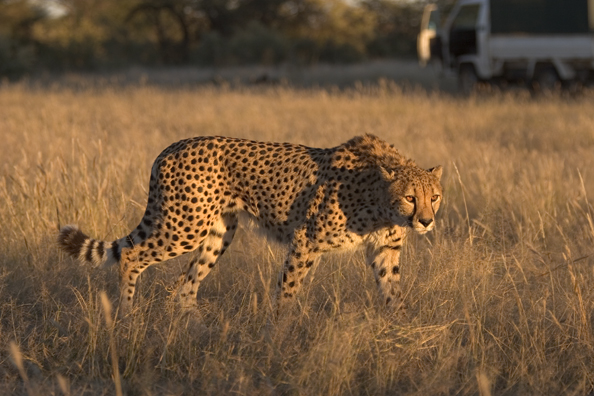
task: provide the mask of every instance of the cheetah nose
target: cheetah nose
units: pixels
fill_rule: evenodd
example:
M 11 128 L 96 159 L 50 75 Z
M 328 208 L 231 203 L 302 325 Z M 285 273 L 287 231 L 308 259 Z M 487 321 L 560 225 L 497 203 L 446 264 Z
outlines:
M 429 218 L 427 219 L 419 219 L 419 221 L 424 227 L 428 227 L 433 221 L 433 219 Z

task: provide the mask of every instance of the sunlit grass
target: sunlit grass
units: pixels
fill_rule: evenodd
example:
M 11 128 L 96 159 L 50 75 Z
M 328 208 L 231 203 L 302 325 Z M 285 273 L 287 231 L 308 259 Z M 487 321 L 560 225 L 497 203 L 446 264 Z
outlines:
M 0 87 L 1 180 L 0 285 L 0 394 L 116 394 L 109 331 L 101 298 L 103 290 L 114 302 L 117 295 L 117 270 L 86 268 L 58 251 L 55 242 L 58 226 L 73 223 L 94 237 L 110 240 L 123 236 L 136 226 L 144 211 L 150 166 L 160 151 L 174 141 L 196 135 L 220 135 L 300 143 L 324 148 L 369 131 L 395 144 L 400 151 L 425 167 L 443 164 L 445 196 L 436 230 L 425 237 L 412 236 L 403 255 L 403 286 L 410 309 L 408 322 L 394 324 L 378 310 L 374 280 L 360 252 L 325 256 L 300 295 L 297 309 L 277 322 L 271 319 L 274 283 L 286 250 L 254 233 L 252 224 L 244 223 L 232 246 L 199 289 L 200 322 L 178 317 L 172 293 L 177 277 L 188 260 L 183 257 L 149 269 L 141 277 L 135 313 L 130 326 L 115 324 L 116 345 L 123 390 L 129 394 L 417 394 L 588 394 L 594 387 L 593 281 L 594 117 L 592 98 L 541 101 L 515 95 L 462 99 L 442 95 L 402 91 L 389 83 L 338 92 L 319 90 L 220 88 L 171 89 L 150 87 L 67 89 L 31 89 L 16 84 Z

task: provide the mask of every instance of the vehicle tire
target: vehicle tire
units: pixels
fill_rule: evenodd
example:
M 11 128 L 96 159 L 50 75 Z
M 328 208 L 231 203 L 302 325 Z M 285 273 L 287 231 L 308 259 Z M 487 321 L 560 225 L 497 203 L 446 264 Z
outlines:
M 562 85 L 561 81 L 556 71 L 553 66 L 548 67 L 543 67 L 537 68 L 534 75 L 532 85 L 534 92 L 540 95 L 545 96 L 552 96 L 557 95 L 560 93 Z
M 472 64 L 463 64 L 459 66 L 458 75 L 458 82 L 459 90 L 462 94 L 467 96 L 470 95 L 476 91 L 479 80 L 475 69 Z

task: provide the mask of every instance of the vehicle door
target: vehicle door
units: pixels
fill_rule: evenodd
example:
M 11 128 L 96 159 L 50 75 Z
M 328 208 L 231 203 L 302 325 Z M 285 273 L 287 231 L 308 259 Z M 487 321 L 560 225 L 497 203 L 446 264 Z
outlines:
M 476 34 L 484 27 L 479 27 L 478 23 L 483 3 L 479 2 L 465 2 L 458 8 L 453 10 L 454 14 L 448 32 L 448 52 L 450 60 L 450 66 L 455 67 L 460 57 L 468 55 L 478 55 L 479 51 L 479 41 Z

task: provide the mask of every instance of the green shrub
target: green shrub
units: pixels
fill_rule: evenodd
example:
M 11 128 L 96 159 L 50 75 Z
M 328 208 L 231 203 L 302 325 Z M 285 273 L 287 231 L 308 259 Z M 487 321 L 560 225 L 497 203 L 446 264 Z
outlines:
M 206 34 L 198 48 L 194 52 L 192 58 L 196 63 L 206 65 L 228 65 L 251 64 L 264 64 L 268 65 L 277 64 L 287 59 L 287 54 L 289 45 L 286 38 L 276 31 L 256 22 L 251 22 L 245 28 L 238 30 L 230 38 L 225 38 L 215 32 Z
M 13 40 L 0 34 L 0 77 L 17 78 L 31 71 L 35 63 L 35 48 L 31 45 L 19 45 Z
M 328 40 L 321 48 L 319 61 L 327 63 L 353 63 L 361 61 L 365 59 L 365 53 L 349 43 L 335 43 Z

